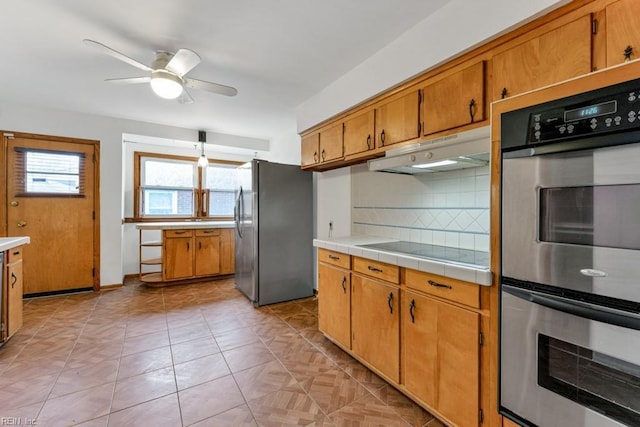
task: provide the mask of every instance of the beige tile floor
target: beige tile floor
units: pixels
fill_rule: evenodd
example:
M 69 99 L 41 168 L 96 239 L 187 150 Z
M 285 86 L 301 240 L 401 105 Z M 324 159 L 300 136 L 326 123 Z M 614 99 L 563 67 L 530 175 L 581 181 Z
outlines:
M 329 341 L 317 329 L 317 299 L 311 298 L 255 309 L 233 286 L 232 279 L 153 289 L 133 281 L 116 290 L 26 300 L 24 306 L 24 327 L 0 349 L 0 424 L 51 426 L 272 426 L 295 425 L 332 426 L 443 426 L 439 422 Z

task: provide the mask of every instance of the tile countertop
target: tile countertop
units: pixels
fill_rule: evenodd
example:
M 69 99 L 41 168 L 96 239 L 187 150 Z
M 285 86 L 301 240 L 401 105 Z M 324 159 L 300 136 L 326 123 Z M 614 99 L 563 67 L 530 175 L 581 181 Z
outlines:
M 177 222 L 158 222 L 140 223 L 136 224 L 136 229 L 151 230 L 180 229 L 192 229 L 215 228 L 235 228 L 235 221 L 187 221 L 181 222 L 175 221 Z
M 0 252 L 3 252 L 19 246 L 25 245 L 30 243 L 30 237 L 4 237 L 0 239 Z
M 416 270 L 453 278 L 485 286 L 492 286 L 492 274 L 489 267 L 476 267 L 457 265 L 453 263 L 428 259 L 398 253 L 359 247 L 359 245 L 393 242 L 398 240 L 379 237 L 362 235 L 328 239 L 313 239 L 313 246 L 361 257 Z

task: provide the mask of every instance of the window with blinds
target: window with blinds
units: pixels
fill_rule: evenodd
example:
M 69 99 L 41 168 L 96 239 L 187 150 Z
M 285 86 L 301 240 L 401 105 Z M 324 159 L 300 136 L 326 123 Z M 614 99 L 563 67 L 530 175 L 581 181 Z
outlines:
M 58 197 L 62 196 L 77 197 L 84 197 L 85 191 L 85 153 L 33 149 L 21 147 L 16 147 L 15 178 L 16 197 L 25 196 L 43 196 Z

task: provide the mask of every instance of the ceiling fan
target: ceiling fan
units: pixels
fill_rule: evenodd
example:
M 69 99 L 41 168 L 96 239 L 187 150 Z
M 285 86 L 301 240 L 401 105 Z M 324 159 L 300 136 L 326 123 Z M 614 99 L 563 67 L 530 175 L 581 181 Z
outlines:
M 151 75 L 141 77 L 106 79 L 105 81 L 121 84 L 132 84 L 149 83 L 153 91 L 159 96 L 166 99 L 177 99 L 182 103 L 192 103 L 193 99 L 186 88 L 206 91 L 227 96 L 234 96 L 238 93 L 235 88 L 211 82 L 185 77 L 187 73 L 200 63 L 201 59 L 198 54 L 188 49 L 180 48 L 176 53 L 160 51 L 156 52 L 156 57 L 150 67 L 94 40 L 84 39 L 83 42 L 87 45 L 126 63 L 149 73 Z

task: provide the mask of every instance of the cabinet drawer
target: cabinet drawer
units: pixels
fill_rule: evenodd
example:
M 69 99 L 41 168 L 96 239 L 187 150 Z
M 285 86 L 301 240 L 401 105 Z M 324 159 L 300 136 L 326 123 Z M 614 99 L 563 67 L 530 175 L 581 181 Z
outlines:
M 354 257 L 353 270 L 368 276 L 373 277 L 396 284 L 399 284 L 399 268 L 398 266 L 362 258 Z
M 202 236 L 219 236 L 220 234 L 220 229 L 196 229 L 195 231 L 195 235 L 199 237 Z
M 7 256 L 6 263 L 9 264 L 18 261 L 22 259 L 22 254 L 23 250 L 22 246 L 20 246 L 11 249 L 7 251 Z
M 349 269 L 351 268 L 351 255 L 320 248 L 318 250 L 318 261 L 334 265 L 342 268 Z
M 164 234 L 166 238 L 179 237 L 189 237 L 193 236 L 193 230 L 166 230 L 165 229 Z
M 407 287 L 416 290 L 432 295 L 440 297 L 476 308 L 479 308 L 480 304 L 479 298 L 480 292 L 479 285 L 461 281 L 459 280 L 408 269 L 405 269 L 405 283 Z

